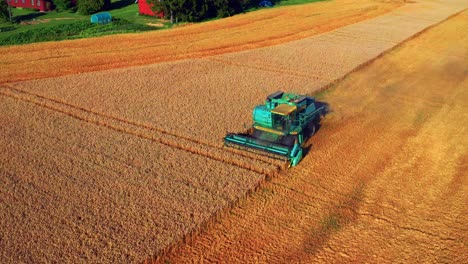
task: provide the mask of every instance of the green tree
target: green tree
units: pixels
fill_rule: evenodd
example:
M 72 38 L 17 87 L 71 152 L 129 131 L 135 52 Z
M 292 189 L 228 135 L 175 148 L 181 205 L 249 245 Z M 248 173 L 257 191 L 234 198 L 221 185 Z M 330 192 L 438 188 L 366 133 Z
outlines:
M 250 2 L 250 1 L 230 0 L 213 0 L 214 5 L 216 10 L 216 16 L 221 18 L 231 16 L 237 13 L 239 13 L 243 11 L 242 3 L 240 2 Z
M 179 21 L 186 21 L 190 22 L 195 21 L 199 21 L 214 17 L 227 17 L 241 12 L 252 7 L 257 7 L 261 0 L 147 0 L 147 2 L 155 13 L 163 12 L 166 18 L 170 18 L 172 23 Z M 269 0 L 274 3 L 280 0 Z
M 9 21 L 10 21 L 10 15 L 11 15 L 10 11 L 11 11 L 9 6 L 7 2 L 8 1 L 0 0 L 0 21 L 4 22 Z
M 171 22 L 172 23 L 180 21 L 186 21 L 191 22 L 196 21 L 200 21 L 206 18 L 211 17 L 210 14 L 212 11 L 212 0 L 151 0 L 147 0 L 147 2 L 155 13 L 163 12 L 166 18 L 170 18 Z
M 53 0 L 53 3 L 57 11 L 62 11 L 69 10 L 73 5 L 71 0 Z
M 77 2 L 77 6 L 78 12 L 84 15 L 87 15 L 95 13 L 100 11 L 104 8 L 106 0 L 80 0 L 78 1 Z
M 151 8 L 152 8 L 153 12 L 160 13 L 158 12 L 163 12 L 165 16 L 166 17 L 170 18 L 171 23 L 173 24 L 175 19 L 176 20 L 177 20 L 177 16 L 181 10 L 183 3 L 184 0 L 147 0 L 147 3 L 150 4 Z

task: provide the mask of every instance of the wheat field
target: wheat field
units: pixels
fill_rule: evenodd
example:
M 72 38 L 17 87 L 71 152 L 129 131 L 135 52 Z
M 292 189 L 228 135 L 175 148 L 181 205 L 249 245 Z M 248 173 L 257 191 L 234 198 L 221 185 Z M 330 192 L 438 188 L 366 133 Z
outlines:
M 424 32 L 420 33 L 468 7 L 463 1 L 434 1 L 403 3 L 391 1 L 331 1 L 302 7 L 263 11 L 146 35 L 104 37 L 107 46 L 95 47 L 97 41 L 83 40 L 38 44 L 0 49 L 1 61 L 8 66 L 0 82 L 0 258 L 8 262 L 64 262 L 121 263 L 151 261 L 189 262 L 195 260 L 211 262 L 276 262 L 406 261 L 414 257 L 439 262 L 452 258 L 462 260 L 466 238 L 455 233 L 465 227 L 462 217 L 466 178 L 463 173 L 465 118 L 463 101 L 466 96 L 466 11 Z M 320 98 L 331 105 L 333 112 L 325 118 L 319 132 L 308 142 L 309 152 L 297 168 L 286 170 L 283 162 L 256 154 L 223 147 L 222 139 L 226 132 L 243 132 L 251 121 L 251 110 L 270 93 L 279 90 L 309 94 L 316 93 L 330 87 Z M 173 49 L 162 59 L 157 47 L 147 44 L 151 34 L 179 34 L 183 40 L 166 43 Z M 275 30 L 265 27 L 286 20 L 306 35 L 283 36 L 288 24 Z M 136 45 L 148 45 L 139 53 L 115 48 L 126 39 Z M 240 34 L 239 43 L 226 39 L 236 49 L 220 48 L 227 31 Z M 211 31 L 214 38 L 188 49 L 185 40 L 203 39 Z M 26 60 L 42 48 L 48 50 L 42 59 Z M 410 245 L 420 241 L 427 245 L 433 237 L 437 241 L 425 249 Z M 271 32 L 269 41 L 258 38 L 269 35 L 262 31 L 251 33 L 252 27 Z M 373 238 L 380 247 L 374 256 L 370 254 Z M 24 65 L 37 65 L 39 70 L 25 78 L 30 69 Z M 8 53 L 23 54 L 14 62 Z M 53 62 L 60 66 L 55 72 L 50 69 Z M 47 55 L 54 47 L 57 58 Z M 28 69 L 20 74 L 15 66 Z M 305 15 L 320 12 L 308 20 Z M 444 229 L 443 225 L 453 225 L 455 229 Z M 216 28 L 217 23 L 233 26 Z M 316 27 L 328 32 L 319 35 Z M 376 16 L 397 7 L 388 14 Z

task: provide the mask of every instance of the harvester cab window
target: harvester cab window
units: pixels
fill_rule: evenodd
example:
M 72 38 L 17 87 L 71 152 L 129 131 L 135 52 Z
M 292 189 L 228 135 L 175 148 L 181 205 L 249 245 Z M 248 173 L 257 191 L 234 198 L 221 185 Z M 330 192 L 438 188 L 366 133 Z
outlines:
M 277 121 L 276 125 L 280 127 L 280 130 L 286 131 L 290 129 L 292 122 L 294 118 L 295 110 L 296 112 L 297 108 L 295 105 L 281 104 L 279 104 L 278 106 L 274 108 L 271 112 L 276 115 L 275 116 L 275 120 Z
M 274 114 L 272 115 L 273 123 L 273 128 L 277 129 L 278 130 L 282 130 L 283 124 L 282 116 L 280 115 Z
M 279 115 L 275 114 L 274 117 L 275 122 L 274 125 L 277 130 L 286 131 L 291 127 L 292 123 L 290 116 L 286 115 L 287 116 L 281 115 Z
M 286 130 L 288 126 L 289 122 L 289 120 L 288 116 L 280 116 L 280 121 L 281 119 L 280 125 L 281 123 L 281 128 L 282 130 Z

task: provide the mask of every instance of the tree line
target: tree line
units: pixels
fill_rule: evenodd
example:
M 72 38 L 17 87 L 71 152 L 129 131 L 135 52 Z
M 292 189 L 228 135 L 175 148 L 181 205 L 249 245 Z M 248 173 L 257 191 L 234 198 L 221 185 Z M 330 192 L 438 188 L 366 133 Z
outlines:
M 172 21 L 170 23 L 179 22 L 196 22 L 212 18 L 221 18 L 231 16 L 235 14 L 244 12 L 252 8 L 258 7 L 262 2 L 267 1 L 274 4 L 281 0 L 146 0 L 154 12 L 158 13 L 163 12 L 164 16 Z M 108 9 L 110 5 L 111 0 L 78 0 L 76 6 L 74 6 L 72 0 L 52 0 L 57 11 L 63 11 L 73 9 L 82 14 L 87 15 Z M 0 20 L 8 20 L 9 16 L 7 0 L 0 0 Z
M 221 18 L 231 16 L 235 14 L 244 12 L 252 8 L 259 7 L 264 0 L 145 0 L 151 7 L 154 12 L 158 13 L 163 12 L 164 16 L 170 19 L 172 23 L 181 21 L 190 22 L 196 22 L 212 18 Z M 280 1 L 278 0 L 267 0 L 273 4 Z
M 76 9 L 78 13 L 85 15 L 87 15 L 98 12 L 105 9 L 109 7 L 111 2 L 110 0 L 79 0 L 77 1 L 76 2 Z M 72 0 L 54 0 L 52 1 L 57 11 L 62 11 L 69 10 L 73 8 L 74 8 Z

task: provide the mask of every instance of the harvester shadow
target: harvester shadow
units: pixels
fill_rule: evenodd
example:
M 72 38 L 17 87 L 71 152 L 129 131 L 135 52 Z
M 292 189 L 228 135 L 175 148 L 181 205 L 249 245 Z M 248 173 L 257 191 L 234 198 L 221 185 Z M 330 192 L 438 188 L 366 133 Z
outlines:
M 299 251 L 294 251 L 286 258 L 293 260 L 298 256 L 302 256 L 304 253 L 312 255 L 316 255 L 329 241 L 333 236 L 354 223 L 358 220 L 359 216 L 358 212 L 364 198 L 364 193 L 366 185 L 363 181 L 355 182 L 353 189 L 342 197 L 337 203 L 331 204 L 329 211 L 323 214 L 319 222 L 309 229 L 309 233 L 305 236 L 301 246 L 297 250 Z
M 305 143 L 303 147 L 303 156 L 305 157 L 311 150 L 313 146 L 312 141 L 310 140 L 315 134 L 319 132 L 322 126 L 321 119 L 330 113 L 330 107 L 329 103 L 320 101 L 316 101 L 316 104 L 317 108 L 324 107 L 323 115 L 322 116 L 319 120 L 315 120 L 314 127 L 316 129 L 312 130 L 306 131 L 304 135 L 305 140 L 304 141 Z

